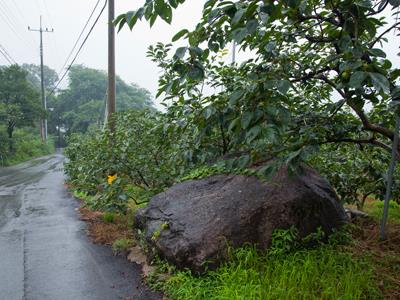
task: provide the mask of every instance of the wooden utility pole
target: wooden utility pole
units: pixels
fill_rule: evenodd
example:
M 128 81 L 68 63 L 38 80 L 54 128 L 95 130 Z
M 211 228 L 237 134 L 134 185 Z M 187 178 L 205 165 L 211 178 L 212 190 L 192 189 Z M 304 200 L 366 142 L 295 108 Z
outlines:
M 109 0 L 108 29 L 108 89 L 107 112 L 107 117 L 110 127 L 111 131 L 114 131 L 114 122 L 112 116 L 116 110 L 116 90 L 115 59 L 115 28 L 113 23 L 115 15 L 115 5 L 114 0 Z
M 383 216 L 382 216 L 380 232 L 380 237 L 382 240 L 386 239 L 386 223 L 387 223 L 389 207 L 393 182 L 393 177 L 396 164 L 398 157 L 399 136 L 400 124 L 400 113 L 398 108 L 396 106 L 395 112 L 396 122 L 393 142 L 391 159 L 388 171 L 386 185 L 386 192 L 384 202 Z
M 44 73 L 44 69 L 43 48 L 43 33 L 50 33 L 54 32 L 54 29 L 49 30 L 48 28 L 44 29 L 42 27 L 42 16 L 40 16 L 40 28 L 38 29 L 31 29 L 29 26 L 28 29 L 30 31 L 35 31 L 40 33 L 40 52 L 41 74 L 41 90 L 42 104 L 44 111 L 44 116 L 41 117 L 41 136 L 43 141 L 47 141 L 48 130 L 47 129 L 47 104 L 45 92 Z
M 232 64 L 235 64 L 236 60 L 236 43 L 237 42 L 233 41 L 232 48 Z

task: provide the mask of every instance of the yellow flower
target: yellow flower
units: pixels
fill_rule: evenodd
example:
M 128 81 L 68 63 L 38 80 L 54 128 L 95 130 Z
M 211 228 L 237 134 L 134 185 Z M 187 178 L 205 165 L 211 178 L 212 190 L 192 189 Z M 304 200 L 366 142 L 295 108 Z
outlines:
M 107 180 L 109 185 L 110 185 L 114 182 L 112 181 L 115 181 L 117 177 L 117 174 L 115 174 L 111 176 L 109 175 Z

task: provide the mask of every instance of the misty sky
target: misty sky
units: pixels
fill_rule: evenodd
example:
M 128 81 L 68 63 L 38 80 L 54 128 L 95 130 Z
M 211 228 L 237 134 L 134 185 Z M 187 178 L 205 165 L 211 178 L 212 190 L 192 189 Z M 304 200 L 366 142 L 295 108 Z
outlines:
M 27 27 L 38 28 L 39 24 L 39 15 L 43 16 L 44 27 L 54 28 L 54 33 L 44 34 L 45 48 L 45 64 L 59 72 L 63 65 L 65 60 L 90 14 L 97 0 L 0 0 L 0 44 L 7 50 L 17 63 L 30 63 L 39 64 L 39 34 L 35 32 L 30 32 Z M 159 70 L 146 56 L 147 47 L 158 42 L 170 42 L 173 35 L 183 28 L 192 29 L 200 18 L 204 0 L 189 0 L 175 12 L 173 25 L 168 25 L 159 19 L 151 30 L 146 22 L 139 22 L 132 33 L 126 28 L 117 34 L 116 52 L 117 56 L 116 60 L 117 72 L 126 82 L 134 82 L 147 89 L 154 95 L 156 93 Z M 76 62 L 92 68 L 107 70 L 107 9 L 103 15 Z M 390 43 L 384 47 L 395 67 L 399 67 L 400 61 L 398 55 L 399 39 L 392 34 L 388 36 Z M 144 0 L 116 0 L 116 15 L 135 9 L 143 4 Z M 102 0 L 95 15 L 97 15 L 105 1 Z M 0 64 L 6 64 L 5 60 L 0 54 Z M 386 14 L 390 17 L 390 11 Z
M 39 32 L 28 32 L 28 26 L 39 28 L 39 16 L 42 15 L 44 27 L 54 28 L 54 33 L 44 34 L 45 52 L 45 64 L 59 72 L 85 23 L 97 1 L 98 0 L 0 0 L 0 42 L 18 64 L 29 63 L 39 64 Z M 156 66 L 146 55 L 147 47 L 159 41 L 164 42 L 170 42 L 173 35 L 182 28 L 192 28 L 200 18 L 204 1 L 189 1 L 175 12 L 173 25 L 168 25 L 160 19 L 151 29 L 146 22 L 139 22 L 132 32 L 124 28 L 116 37 L 116 71 L 126 82 L 134 82 L 148 89 L 154 95 L 157 89 L 157 83 L 159 71 Z M 76 62 L 92 68 L 107 70 L 107 9 L 103 15 L 78 58 Z M 145 1 L 141 0 L 116 0 L 116 15 L 138 8 Z M 101 0 L 96 16 L 104 4 L 104 0 Z M 6 60 L 0 54 L 0 64 L 5 64 Z

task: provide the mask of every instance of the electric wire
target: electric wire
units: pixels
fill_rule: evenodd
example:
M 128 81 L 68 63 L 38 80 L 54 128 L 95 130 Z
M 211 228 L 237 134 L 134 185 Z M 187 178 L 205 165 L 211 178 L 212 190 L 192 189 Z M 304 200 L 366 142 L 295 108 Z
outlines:
M 25 22 L 26 18 L 25 18 L 23 13 L 21 9 L 16 0 L 11 0 L 11 1 L 14 6 L 21 21 L 21 23 L 24 27 L 25 29 Z M 33 39 L 32 35 L 29 35 L 30 42 L 29 43 L 36 50 L 34 51 L 38 51 L 34 45 L 35 43 L 34 37 Z
M 16 29 L 19 26 L 16 26 L 14 22 L 11 20 L 6 11 L 4 7 L 0 6 L 0 16 L 1 18 L 4 22 L 11 30 L 15 35 L 18 38 L 23 42 L 26 43 L 24 44 L 30 48 L 33 47 L 35 50 L 35 48 L 30 42 L 23 38 L 20 34 Z
M 65 71 L 63 75 L 49 94 L 50 97 L 55 91 L 63 80 L 73 65 L 78 56 L 83 48 L 98 22 L 106 7 L 108 1 L 106 0 L 105 3 L 96 19 L 89 31 L 78 50 L 66 71 Z
M 57 41 L 57 35 L 55 34 L 49 39 L 51 42 L 51 46 L 58 60 L 61 61 L 61 58 L 59 49 Z M 54 28 L 54 23 L 47 4 L 46 0 L 42 0 L 43 5 L 45 13 L 49 21 L 49 24 L 51 28 Z
M 12 57 L 6 49 L 0 44 L 0 49 L 5 56 L 9 58 L 7 60 L 12 64 L 17 64 L 17 63 Z
M 62 67 L 58 73 L 61 74 L 68 62 L 75 50 L 78 44 L 86 29 L 99 4 L 101 0 L 98 0 L 90 15 L 78 37 L 73 47 L 67 57 Z
M 0 54 L 2 54 L 2 56 L 6 59 L 10 66 L 11 64 L 12 66 L 12 63 L 5 53 L 4 54 L 1 48 L 0 50 Z

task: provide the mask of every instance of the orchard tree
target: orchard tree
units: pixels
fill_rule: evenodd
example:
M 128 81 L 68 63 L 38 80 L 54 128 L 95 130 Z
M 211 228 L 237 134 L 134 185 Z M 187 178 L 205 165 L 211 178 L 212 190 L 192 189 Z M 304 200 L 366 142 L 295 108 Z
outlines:
M 389 35 L 393 36 L 400 24 L 396 11 L 400 4 L 399 0 L 382 0 L 378 1 L 362 0 L 289 0 L 275 1 L 271 0 L 233 1 L 209 0 L 204 3 L 203 16 L 193 31 L 182 29 L 171 40 L 187 39 L 188 45 L 179 48 L 171 56 L 170 46 L 160 44 L 150 49 L 150 55 L 164 71 L 160 79 L 159 95 L 164 95 L 171 116 L 183 130 L 191 129 L 197 133 L 198 141 L 210 137 L 209 133 L 220 131 L 218 144 L 222 145 L 222 153 L 237 151 L 247 154 L 241 160 L 243 164 L 281 156 L 283 161 L 297 164 L 318 147 L 325 144 L 344 144 L 366 145 L 384 149 L 389 156 L 394 135 L 394 118 L 397 101 L 400 97 L 398 82 L 400 71 L 387 56 L 382 47 Z M 158 17 L 171 24 L 173 11 L 186 0 L 150 0 L 138 9 L 119 16 L 114 22 L 120 29 L 126 25 L 132 29 L 138 20 L 146 19 L 152 26 Z M 214 61 L 217 54 L 232 43 L 236 43 L 242 51 L 248 51 L 251 58 L 238 65 L 219 65 Z M 215 92 L 207 95 L 203 93 L 203 86 L 215 86 Z

